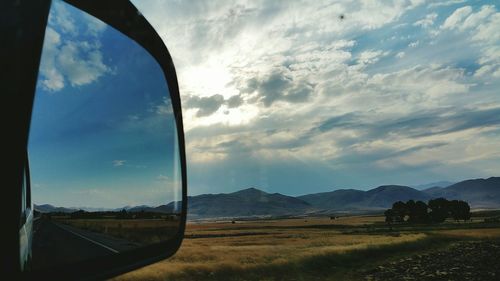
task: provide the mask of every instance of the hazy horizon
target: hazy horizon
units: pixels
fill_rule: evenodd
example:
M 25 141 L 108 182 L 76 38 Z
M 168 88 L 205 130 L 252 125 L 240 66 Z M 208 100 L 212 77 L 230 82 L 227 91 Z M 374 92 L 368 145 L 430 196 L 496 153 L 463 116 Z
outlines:
M 132 205 L 110 206 L 105 207 L 103 206 L 84 206 L 86 205 L 74 206 L 64 205 L 60 206 L 52 204 L 45 202 L 39 203 L 35 202 L 34 204 L 39 205 L 43 205 L 48 204 L 57 207 L 69 208 L 76 209 L 80 208 L 85 209 L 85 208 L 92 209 L 101 209 L 112 210 L 129 207 L 145 206 L 152 207 L 156 207 L 162 205 L 167 205 L 173 202 L 181 202 L 179 201 L 171 201 L 164 204 L 156 205 L 140 204 L 142 205 Z M 290 194 L 278 192 L 283 195 L 294 197 L 324 192 L 329 192 L 342 189 L 354 189 L 363 191 L 367 191 L 381 186 L 388 185 L 392 185 L 407 186 L 421 191 L 423 189 L 419 189 L 414 185 L 398 184 L 392 183 L 389 183 L 378 186 L 375 186 L 367 188 L 358 188 L 354 187 L 340 188 L 334 188 L 326 191 L 316 192 L 312 191 L 307 193 L 299 194 Z M 271 193 L 275 193 L 275 192 L 263 189 L 257 186 L 250 186 L 244 187 L 230 192 L 222 192 L 224 194 L 231 193 L 253 188 L 266 192 Z M 452 185 L 466 180 L 481 179 L 486 179 L 498 176 L 489 176 L 491 177 L 465 179 L 453 182 Z M 194 196 L 210 194 L 220 194 L 221 192 L 211 192 L 213 193 L 195 194 L 188 194 L 188 196 Z M 418 185 L 427 185 L 435 182 L 429 182 Z M 445 187 L 444 185 L 439 187 Z

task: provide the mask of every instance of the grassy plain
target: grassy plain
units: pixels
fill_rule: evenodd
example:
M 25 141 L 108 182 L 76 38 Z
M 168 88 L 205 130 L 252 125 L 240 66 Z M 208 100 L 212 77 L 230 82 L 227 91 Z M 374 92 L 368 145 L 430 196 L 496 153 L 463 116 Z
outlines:
M 465 239 L 500 239 L 500 223 L 484 223 L 482 218 L 474 217 L 472 222 L 464 223 L 448 222 L 438 225 L 386 226 L 382 216 L 350 216 L 332 220 L 328 217 L 272 220 L 224 222 L 193 222 L 188 224 L 183 244 L 176 255 L 171 258 L 115 278 L 115 280 L 363 280 L 363 272 L 383 262 L 414 253 L 445 247 L 454 241 Z

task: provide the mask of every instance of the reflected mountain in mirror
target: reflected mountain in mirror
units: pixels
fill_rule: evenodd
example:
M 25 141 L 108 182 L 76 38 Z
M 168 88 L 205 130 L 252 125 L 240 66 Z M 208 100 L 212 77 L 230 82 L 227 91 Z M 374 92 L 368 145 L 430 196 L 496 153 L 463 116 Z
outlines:
M 118 31 L 93 17 L 61 1 L 53 1 L 46 30 L 28 144 L 30 189 L 32 200 L 23 232 L 26 241 L 21 246 L 34 269 L 46 268 L 124 252 L 168 240 L 174 236 L 179 229 L 182 193 L 177 131 L 168 89 L 163 71 L 153 57 L 135 42 Z

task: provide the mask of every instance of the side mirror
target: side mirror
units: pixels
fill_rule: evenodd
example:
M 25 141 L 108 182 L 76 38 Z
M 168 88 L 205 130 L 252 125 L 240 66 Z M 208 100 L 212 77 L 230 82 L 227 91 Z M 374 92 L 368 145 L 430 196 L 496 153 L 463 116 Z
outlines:
M 181 109 L 175 69 L 167 49 L 158 35 L 131 3 L 125 0 L 108 1 L 53 0 L 50 6 L 35 94 L 27 147 L 28 155 L 21 197 L 23 207 L 19 230 L 19 266 L 24 277 L 40 279 L 99 279 L 113 276 L 171 256 L 180 246 L 184 234 L 187 201 L 185 156 Z

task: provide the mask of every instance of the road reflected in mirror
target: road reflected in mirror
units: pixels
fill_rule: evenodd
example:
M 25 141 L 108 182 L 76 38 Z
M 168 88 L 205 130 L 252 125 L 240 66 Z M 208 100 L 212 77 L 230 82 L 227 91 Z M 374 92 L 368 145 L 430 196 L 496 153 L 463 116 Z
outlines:
M 151 55 L 134 41 L 101 21 L 61 1 L 53 1 L 46 30 L 30 131 L 28 149 L 29 166 L 26 170 L 23 201 L 23 224 L 20 228 L 21 246 L 21 265 L 24 270 L 44 269 L 121 253 L 169 240 L 176 235 L 180 224 L 182 190 L 177 131 L 167 83 L 162 69 Z

